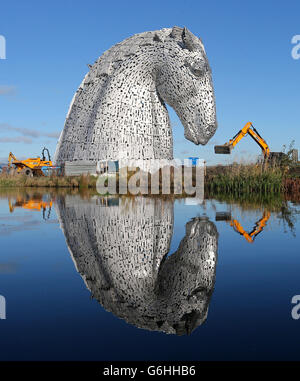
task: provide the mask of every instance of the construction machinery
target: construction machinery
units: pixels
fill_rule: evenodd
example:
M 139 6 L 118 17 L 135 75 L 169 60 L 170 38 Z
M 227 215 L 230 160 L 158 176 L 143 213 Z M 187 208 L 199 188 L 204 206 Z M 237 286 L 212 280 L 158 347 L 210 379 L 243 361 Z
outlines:
M 9 200 L 8 200 L 10 213 L 14 212 L 15 208 L 21 208 L 33 211 L 40 211 L 42 210 L 44 220 L 45 219 L 49 219 L 51 211 L 52 205 L 52 201 L 45 201 L 41 198 L 43 197 L 35 196 L 34 198 L 26 199 L 28 198 L 21 197 L 17 197 L 17 198 L 13 203 L 10 198 Z
M 18 160 L 12 152 L 9 153 L 8 162 L 8 173 L 11 175 L 21 174 L 25 175 L 29 177 L 38 176 L 42 176 L 46 174 L 47 169 L 53 170 L 59 167 L 53 167 L 49 151 L 45 146 L 42 151 L 42 158 L 38 157 L 34 158 L 29 158 L 25 160 Z M 47 158 L 45 157 L 47 153 Z
M 268 145 L 258 132 L 254 127 L 251 122 L 248 122 L 231 140 L 223 145 L 216 145 L 214 148 L 216 154 L 230 154 L 232 149 L 233 149 L 236 145 L 244 136 L 248 134 L 261 148 L 265 159 L 268 159 L 270 155 L 270 150 Z
M 246 232 L 240 223 L 237 219 L 231 218 L 231 213 L 225 212 L 217 212 L 216 215 L 216 221 L 225 221 L 229 223 L 233 228 L 236 232 L 243 236 L 249 243 L 253 243 L 257 235 L 262 232 L 268 221 L 270 217 L 270 212 L 266 210 L 265 210 L 262 217 L 255 224 L 251 232 Z

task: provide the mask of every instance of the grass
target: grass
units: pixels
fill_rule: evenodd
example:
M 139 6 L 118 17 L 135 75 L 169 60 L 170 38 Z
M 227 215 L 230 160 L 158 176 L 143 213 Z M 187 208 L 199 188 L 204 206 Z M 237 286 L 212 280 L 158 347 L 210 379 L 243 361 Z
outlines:
M 20 175 L 10 176 L 6 174 L 0 174 L 0 188 L 23 188 L 21 187 L 53 188 L 91 189 L 96 190 L 97 177 L 89 175 L 74 176 L 70 177 L 66 176 L 36 177 L 28 177 Z M 148 188 L 141 188 L 148 196 L 152 196 L 151 191 L 151 174 L 142 171 L 140 176 L 147 179 Z M 184 191 L 180 194 L 174 196 L 174 171 L 170 170 L 170 189 L 173 196 L 178 197 L 184 197 L 188 195 Z M 158 181 L 160 196 L 162 192 L 162 175 L 160 170 Z M 133 175 L 135 175 L 137 171 L 127 171 L 127 185 Z M 120 176 L 117 173 L 116 178 L 116 190 L 118 194 Z M 137 189 L 139 186 L 139 180 L 137 180 Z M 129 192 L 127 196 L 132 196 Z M 108 179 L 107 177 L 105 181 L 107 183 Z M 166 195 L 164 196 L 168 197 L 171 195 Z
M 242 195 L 254 195 L 285 194 L 292 195 L 300 200 L 300 177 L 294 170 L 288 170 L 287 167 L 281 167 L 272 165 L 240 164 L 231 164 L 233 165 L 221 166 L 207 167 L 205 181 L 205 194 L 211 195 L 229 194 L 236 198 Z M 57 188 L 67 188 L 76 190 L 93 189 L 96 193 L 96 187 L 97 177 L 86 175 L 68 177 L 64 176 L 36 177 L 31 178 L 19 175 L 15 176 L 11 176 L 4 174 L 0 174 L 0 188 L 17 187 L 17 188 L 28 187 Z M 167 197 L 186 197 L 184 191 L 178 195 L 174 195 L 174 171 L 171 170 L 170 181 L 171 195 L 164 195 Z M 148 176 L 148 189 L 147 196 L 151 196 L 151 175 L 143 172 L 143 176 Z M 127 177 L 127 181 L 137 172 L 128 172 Z M 162 181 L 161 173 L 159 179 L 160 196 L 161 195 Z M 118 186 L 119 178 L 117 174 L 116 179 L 118 192 Z M 193 173 L 193 183 L 195 184 L 195 173 Z
M 87 175 L 82 175 L 77 177 L 57 176 L 43 177 L 45 176 L 37 177 L 28 177 L 24 175 L 11 176 L 4 174 L 0 174 L 0 187 L 32 187 L 55 188 L 96 188 L 96 184 L 97 178 L 93 176 Z
M 282 193 L 284 189 L 285 169 L 276 166 L 258 165 L 252 164 L 248 165 L 236 164 L 232 164 L 234 165 L 211 167 L 207 168 L 207 172 L 205 184 L 205 190 L 210 193 L 215 194 L 222 193 L 243 194 L 260 193 L 258 194 L 277 193 Z

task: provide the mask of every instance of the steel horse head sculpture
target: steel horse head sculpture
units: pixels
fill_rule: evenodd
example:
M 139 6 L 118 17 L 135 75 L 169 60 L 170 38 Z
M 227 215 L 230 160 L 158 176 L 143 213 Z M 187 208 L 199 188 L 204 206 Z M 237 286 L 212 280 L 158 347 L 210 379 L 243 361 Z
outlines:
M 166 103 L 174 109 L 184 126 L 186 138 L 196 144 L 206 144 L 216 131 L 217 125 L 214 93 L 210 68 L 203 44 L 200 39 L 185 28 L 174 27 L 135 35 L 114 46 L 104 53 L 93 65 L 89 65 L 90 69 L 74 96 L 69 109 L 64 127 L 59 140 L 54 161 L 59 164 L 65 161 L 88 161 L 132 159 L 136 160 L 161 159 L 173 159 L 173 143 L 172 132 Z

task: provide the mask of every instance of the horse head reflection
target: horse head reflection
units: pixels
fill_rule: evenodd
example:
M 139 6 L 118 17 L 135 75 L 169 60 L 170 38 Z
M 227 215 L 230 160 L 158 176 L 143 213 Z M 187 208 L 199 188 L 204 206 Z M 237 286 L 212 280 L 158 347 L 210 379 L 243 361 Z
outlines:
M 214 224 L 205 217 L 194 218 L 186 224 L 185 235 L 175 253 L 168 255 L 173 231 L 173 202 L 157 198 L 107 199 L 96 198 L 86 201 L 78 197 L 67 197 L 57 201 L 57 212 L 67 244 L 77 270 L 81 275 L 92 295 L 106 310 L 140 328 L 180 335 L 189 334 L 206 320 L 209 303 L 214 287 L 217 257 L 218 233 Z

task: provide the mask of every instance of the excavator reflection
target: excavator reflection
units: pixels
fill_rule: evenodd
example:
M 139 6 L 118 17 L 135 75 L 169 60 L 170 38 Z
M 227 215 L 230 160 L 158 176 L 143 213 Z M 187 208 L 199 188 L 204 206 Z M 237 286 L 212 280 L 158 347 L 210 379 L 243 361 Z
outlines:
M 229 222 L 230 226 L 232 226 L 234 230 L 245 238 L 249 243 L 253 243 L 257 235 L 262 232 L 268 221 L 270 217 L 270 212 L 266 210 L 265 210 L 261 219 L 258 220 L 255 224 L 251 232 L 246 232 L 240 223 L 237 219 L 232 219 L 231 217 L 231 213 L 223 212 L 217 212 L 216 215 L 216 221 L 224 221 Z
M 33 197 L 28 199 L 28 198 L 20 196 L 17 196 L 16 200 L 13 203 L 11 199 L 8 200 L 10 213 L 14 212 L 15 208 L 21 208 L 33 211 L 42 211 L 43 217 L 45 220 L 50 218 L 51 211 L 52 205 L 52 201 L 44 201 L 41 196 L 37 195 Z

